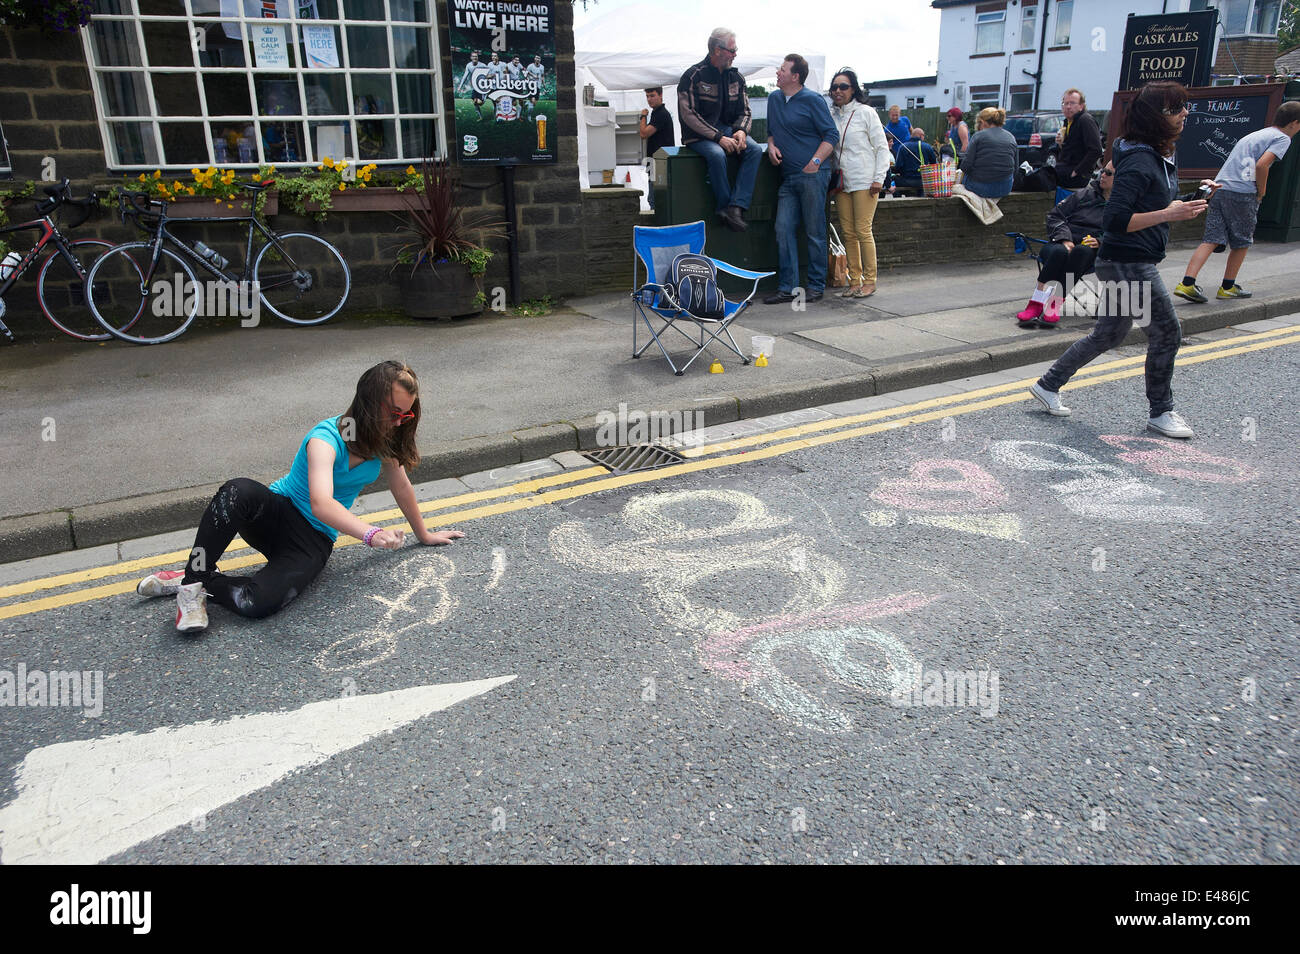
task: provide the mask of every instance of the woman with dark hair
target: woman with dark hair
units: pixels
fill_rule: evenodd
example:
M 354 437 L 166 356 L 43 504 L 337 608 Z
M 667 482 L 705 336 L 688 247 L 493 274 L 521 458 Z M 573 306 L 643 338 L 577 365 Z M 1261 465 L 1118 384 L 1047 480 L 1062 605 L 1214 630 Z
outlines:
M 883 127 L 874 108 L 866 105 L 867 97 L 860 87 L 855 72 L 846 68 L 837 72 L 831 82 L 832 115 L 839 133 L 839 144 L 833 154 L 843 179 L 842 192 L 834 198 L 846 253 L 849 284 L 840 297 L 868 297 L 876 291 L 877 259 L 872 227 L 877 201 L 890 167 L 890 152 Z
M 1139 313 L 1149 341 L 1144 376 L 1150 410 L 1147 428 L 1169 437 L 1190 438 L 1195 432 L 1174 410 L 1171 382 L 1175 359 L 1182 337 L 1173 302 L 1155 266 L 1164 258 L 1170 222 L 1193 219 L 1206 209 L 1206 200 L 1178 201 L 1174 146 L 1183 129 L 1187 113 L 1187 90 L 1180 84 L 1162 80 L 1144 85 L 1124 117 L 1122 135 L 1113 145 L 1114 184 L 1103 214 L 1103 233 L 1095 270 L 1105 289 L 1093 333 L 1074 343 L 1029 390 L 1049 414 L 1068 417 L 1070 409 L 1062 404 L 1058 392 L 1078 369 L 1123 341 Z M 1218 185 L 1210 180 L 1201 180 L 1212 189 Z
M 407 471 L 420 461 L 414 440 L 420 417 L 419 386 L 414 372 L 402 362 L 385 361 L 367 370 L 359 379 L 352 402 L 345 413 L 317 424 L 304 438 L 288 474 L 268 486 L 242 477 L 227 481 L 210 502 L 200 521 L 191 556 L 183 571 L 160 571 L 141 580 L 136 591 L 145 596 L 177 596 L 177 629 L 185 633 L 207 628 L 206 597 L 244 617 L 259 618 L 274 614 L 294 599 L 322 570 L 341 531 L 373 547 L 396 549 L 404 544 L 404 529 L 372 527 L 348 511 L 361 489 L 383 474 L 396 502 L 422 544 L 441 546 L 465 535 L 458 531 L 431 532 L 425 525 Z M 236 535 L 267 558 L 267 564 L 250 577 L 221 574 L 215 565 Z

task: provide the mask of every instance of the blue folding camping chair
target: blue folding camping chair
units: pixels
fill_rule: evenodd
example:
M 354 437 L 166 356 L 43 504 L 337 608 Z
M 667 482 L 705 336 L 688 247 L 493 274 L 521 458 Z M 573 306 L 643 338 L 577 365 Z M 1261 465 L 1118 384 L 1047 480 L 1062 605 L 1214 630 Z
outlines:
M 634 290 L 631 294 L 635 311 L 633 318 L 633 358 L 639 358 L 653 343 L 658 346 L 675 374 L 679 376 L 714 342 L 728 348 L 749 365 L 749 357 L 740 350 L 731 334 L 730 327 L 752 302 L 757 292 L 759 282 L 776 273 L 749 271 L 709 257 L 718 271 L 752 282 L 752 287 L 747 297 L 740 301 L 723 300 L 722 318 L 698 317 L 683 306 L 668 279 L 674 258 L 683 253 L 703 255 L 706 238 L 705 222 L 697 222 L 661 227 L 634 226 Z M 690 342 L 693 350 L 680 366 L 674 361 L 662 339 L 670 327 Z M 637 331 L 642 321 L 650 333 L 650 340 L 638 347 Z M 637 286 L 640 269 L 645 271 L 646 281 Z M 691 325 L 690 332 L 680 325 Z

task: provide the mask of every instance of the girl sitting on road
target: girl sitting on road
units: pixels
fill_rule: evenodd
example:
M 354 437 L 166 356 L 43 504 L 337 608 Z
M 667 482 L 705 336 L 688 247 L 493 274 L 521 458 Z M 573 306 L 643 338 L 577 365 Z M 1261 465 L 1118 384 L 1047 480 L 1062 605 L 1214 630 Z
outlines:
M 206 597 L 242 616 L 261 619 L 280 610 L 301 593 L 325 566 L 340 531 L 376 548 L 397 549 L 404 544 L 405 530 L 371 526 L 348 512 L 361 489 L 382 475 L 420 543 L 441 546 L 465 535 L 457 530 L 433 532 L 426 527 L 406 471 L 420 461 L 414 437 L 420 420 L 419 386 L 414 371 L 399 361 L 386 361 L 367 370 L 359 379 L 352 403 L 344 414 L 318 423 L 304 438 L 288 474 L 268 487 L 248 478 L 235 478 L 222 485 L 202 516 L 190 558 L 184 571 L 162 571 L 141 579 L 136 591 L 145 596 L 177 596 L 176 628 L 185 633 L 207 628 Z M 267 564 L 250 577 L 221 574 L 215 566 L 236 534 L 267 558 Z

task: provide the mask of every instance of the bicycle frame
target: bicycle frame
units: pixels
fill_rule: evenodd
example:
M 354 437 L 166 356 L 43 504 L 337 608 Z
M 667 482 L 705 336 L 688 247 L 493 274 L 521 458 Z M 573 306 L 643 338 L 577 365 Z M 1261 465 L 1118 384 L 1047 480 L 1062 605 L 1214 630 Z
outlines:
M 49 215 L 37 219 L 0 228 L 0 234 L 21 231 L 37 231 L 41 233 L 34 246 L 15 267 L 12 273 L 0 285 L 0 331 L 10 342 L 14 340 L 13 333 L 3 321 L 5 310 L 3 299 L 6 294 L 37 260 L 48 245 L 53 244 L 55 248 L 54 254 L 61 255 L 70 262 L 84 281 L 88 272 L 72 249 L 69 241 L 55 225 Z

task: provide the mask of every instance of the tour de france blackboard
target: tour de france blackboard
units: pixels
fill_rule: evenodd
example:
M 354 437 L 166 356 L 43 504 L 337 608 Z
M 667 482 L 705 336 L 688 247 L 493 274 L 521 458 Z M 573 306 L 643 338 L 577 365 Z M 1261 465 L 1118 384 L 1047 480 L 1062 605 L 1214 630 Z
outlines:
M 1176 148 L 1177 165 L 1181 179 L 1209 178 L 1217 173 L 1239 139 L 1247 134 L 1268 127 L 1283 98 L 1284 83 L 1192 88 L 1188 90 L 1189 115 Z M 1121 135 L 1122 119 L 1138 90 L 1116 92 L 1109 119 L 1108 142 L 1112 143 Z

